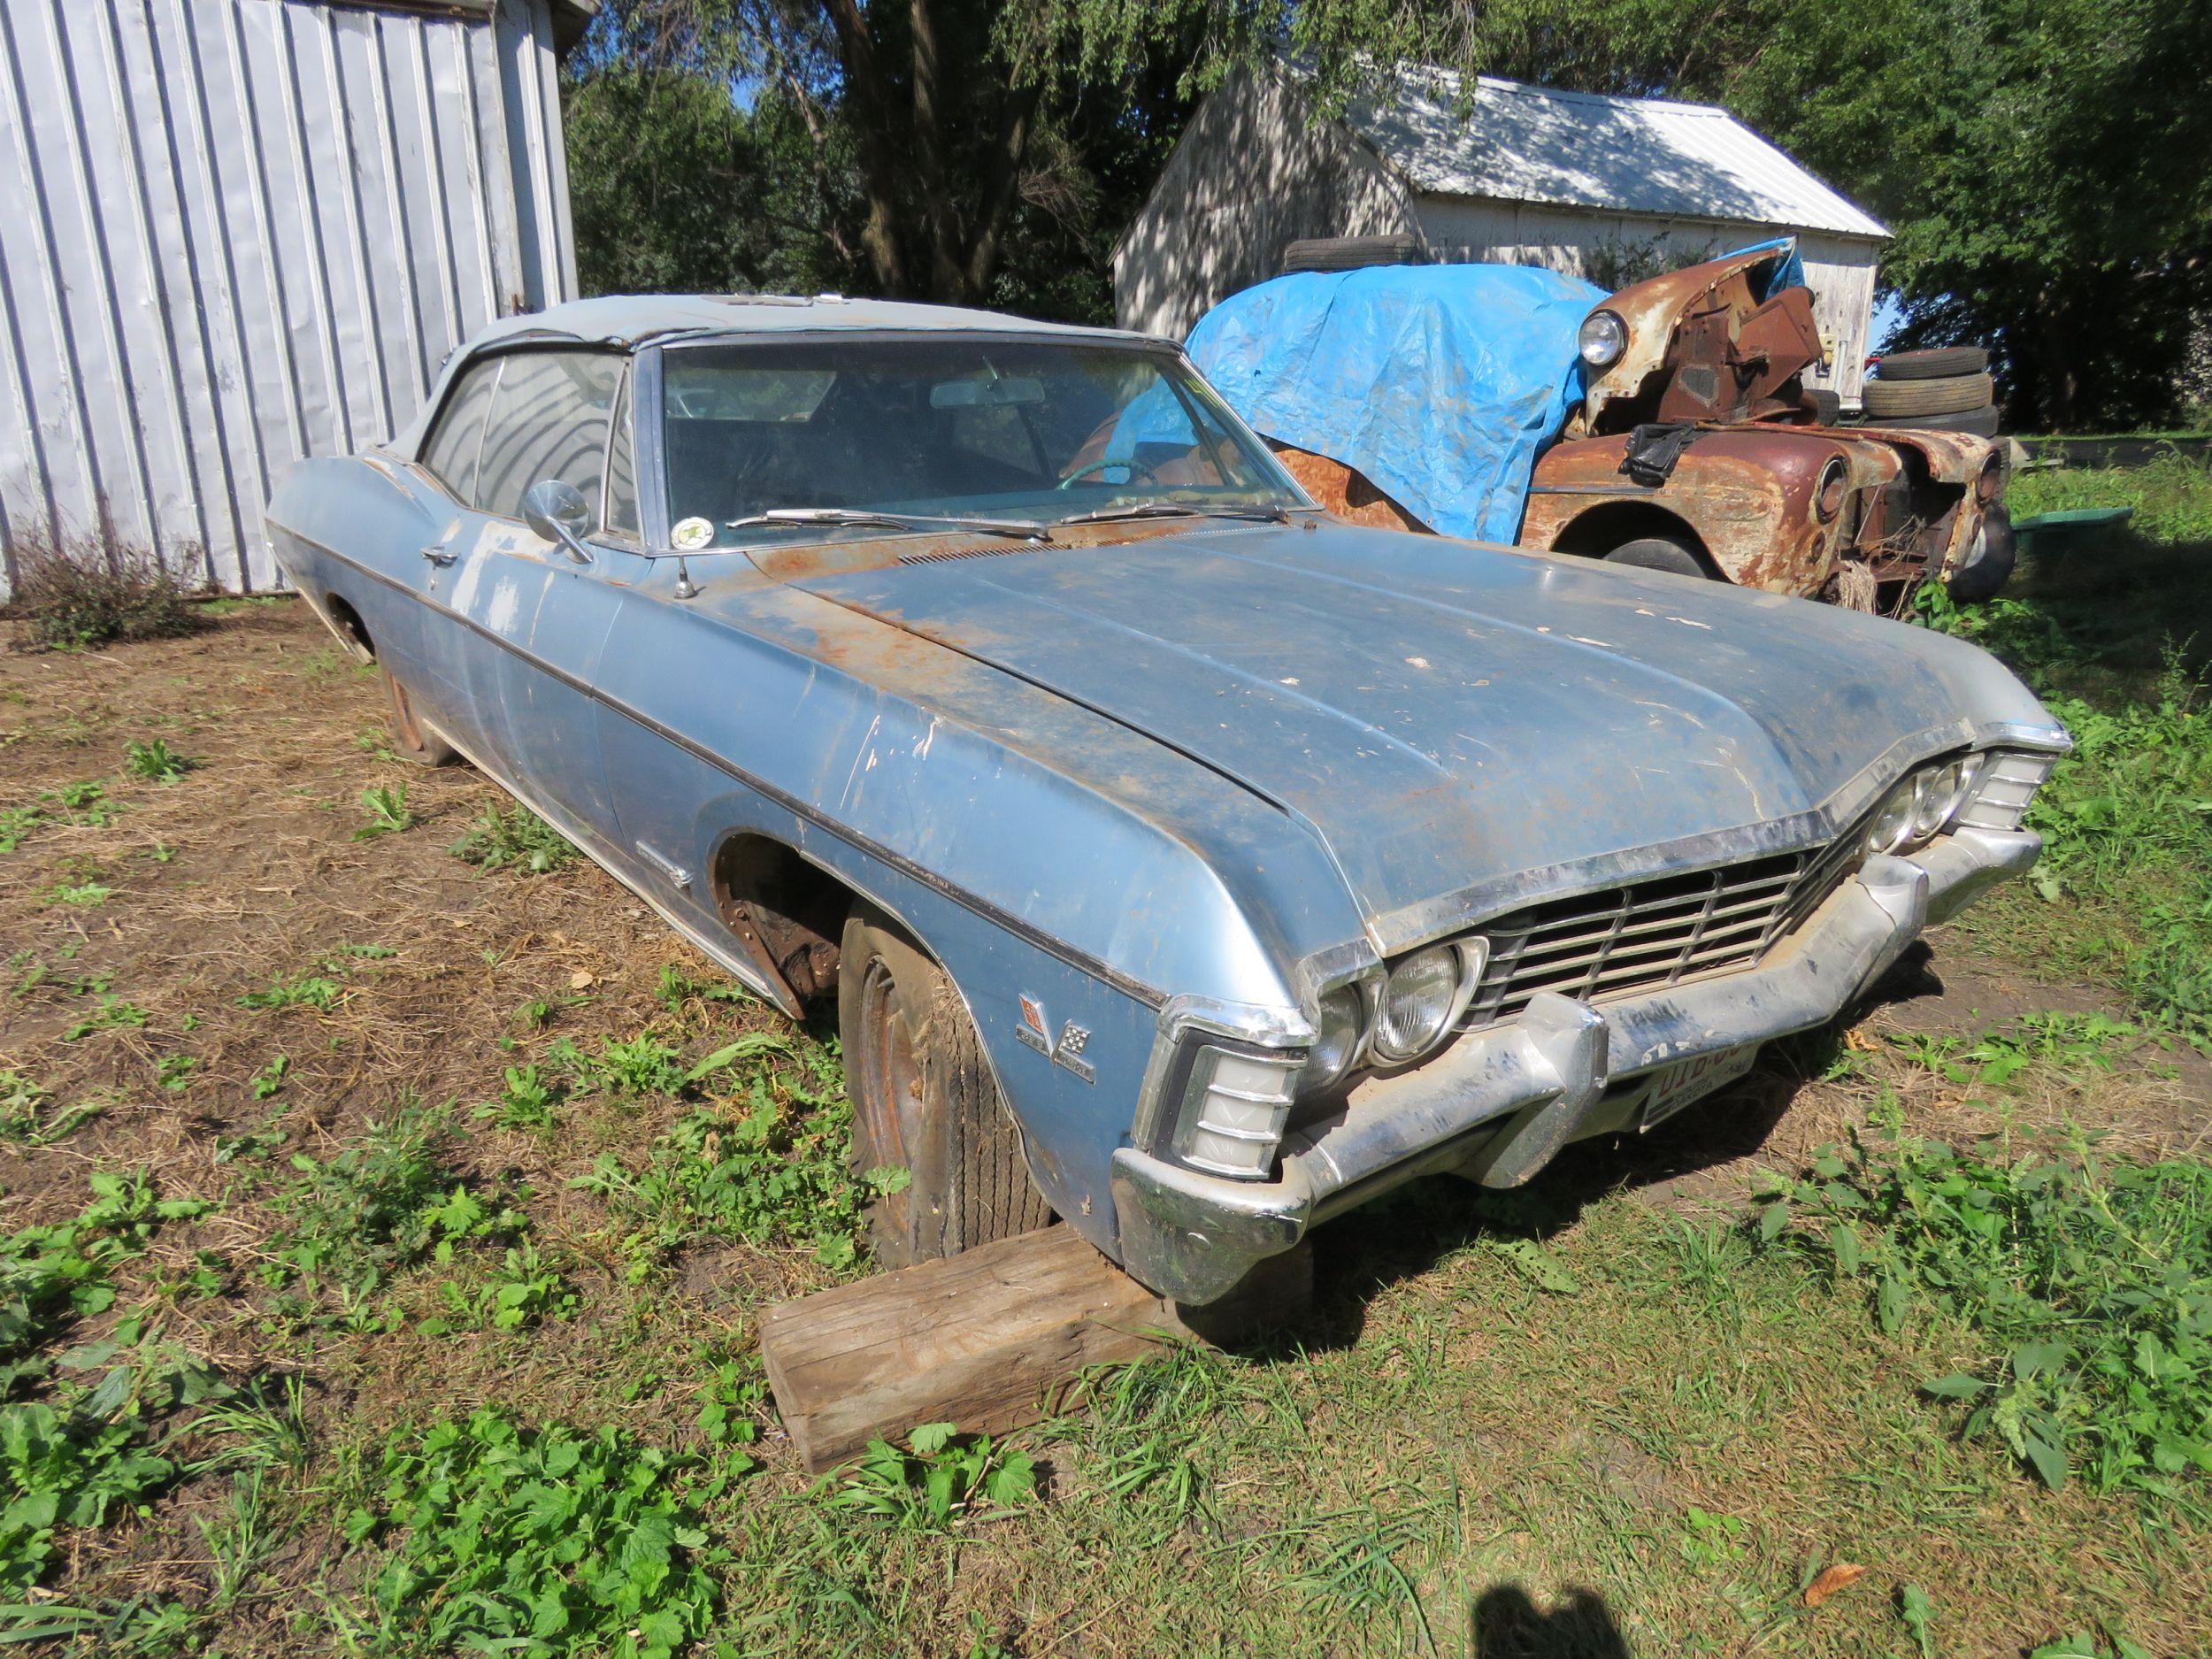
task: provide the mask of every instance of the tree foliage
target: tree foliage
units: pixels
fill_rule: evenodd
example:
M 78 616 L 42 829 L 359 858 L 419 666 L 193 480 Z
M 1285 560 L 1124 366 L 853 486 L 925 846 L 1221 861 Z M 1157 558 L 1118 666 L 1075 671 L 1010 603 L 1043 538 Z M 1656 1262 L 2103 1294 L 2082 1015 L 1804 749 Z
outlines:
M 611 0 L 571 70 L 572 172 L 587 282 L 602 286 L 838 287 L 1080 318 L 1109 316 L 1110 244 L 1141 203 L 1194 102 L 1237 64 L 1280 50 L 1303 63 L 1325 108 L 1359 91 L 1386 97 L 1394 65 L 1430 62 L 1575 88 L 1723 103 L 1893 227 L 1882 276 L 1904 302 L 1909 344 L 1981 341 L 1993 346 L 2015 425 L 2119 423 L 2170 415 L 2184 357 L 2212 303 L 2212 109 L 2197 67 L 2212 55 L 2211 0 Z

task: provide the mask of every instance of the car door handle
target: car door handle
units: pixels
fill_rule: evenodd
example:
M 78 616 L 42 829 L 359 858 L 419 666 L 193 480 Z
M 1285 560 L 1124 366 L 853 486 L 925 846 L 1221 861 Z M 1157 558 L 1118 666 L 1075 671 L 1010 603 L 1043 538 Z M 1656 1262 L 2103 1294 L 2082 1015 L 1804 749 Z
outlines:
M 434 565 L 441 566 L 449 565 L 458 559 L 458 552 L 442 545 L 424 546 L 420 550 L 422 557 Z

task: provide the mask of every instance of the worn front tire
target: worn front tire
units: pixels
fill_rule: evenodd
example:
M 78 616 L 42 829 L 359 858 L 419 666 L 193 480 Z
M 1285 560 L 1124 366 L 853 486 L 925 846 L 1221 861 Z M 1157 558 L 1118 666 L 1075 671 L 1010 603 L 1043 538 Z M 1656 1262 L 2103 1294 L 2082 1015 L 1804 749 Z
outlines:
M 402 757 L 426 766 L 438 767 L 457 764 L 463 759 L 458 751 L 419 720 L 406 689 L 388 667 L 380 666 L 388 709 L 388 722 L 392 747 Z
M 1679 539 L 1661 536 L 1642 538 L 1629 541 L 1603 555 L 1606 562 L 1638 568 L 1663 571 L 1701 579 L 1711 575 L 1694 548 Z
M 853 1154 L 856 1170 L 906 1169 L 911 1182 L 871 1206 L 871 1230 L 876 1257 L 891 1268 L 938 1258 L 1048 1225 L 1052 1211 L 1030 1179 L 1018 1130 L 1004 1103 L 966 1008 L 950 980 L 895 924 L 871 907 L 860 906 L 849 918 L 842 934 L 838 990 L 839 1023 L 853 1113 Z

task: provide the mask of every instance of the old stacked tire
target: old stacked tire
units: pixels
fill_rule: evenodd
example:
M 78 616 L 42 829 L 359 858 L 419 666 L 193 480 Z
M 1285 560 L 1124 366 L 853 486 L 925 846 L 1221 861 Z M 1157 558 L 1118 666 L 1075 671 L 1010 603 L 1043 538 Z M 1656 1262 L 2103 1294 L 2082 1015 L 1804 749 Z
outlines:
M 1981 436 L 1996 436 L 2000 418 L 1993 403 L 1993 383 L 1988 373 L 1988 354 L 1984 348 L 1967 346 L 1897 352 L 1882 357 L 1875 377 L 1866 381 L 1863 389 L 1863 418 L 1868 424 L 1962 431 Z

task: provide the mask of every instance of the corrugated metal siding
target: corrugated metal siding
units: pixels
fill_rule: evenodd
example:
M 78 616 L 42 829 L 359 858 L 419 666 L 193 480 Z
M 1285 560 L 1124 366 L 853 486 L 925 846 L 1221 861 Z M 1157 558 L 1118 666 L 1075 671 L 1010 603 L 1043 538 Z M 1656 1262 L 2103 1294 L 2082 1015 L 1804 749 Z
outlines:
M 549 0 L 494 0 L 433 13 L 298 0 L 0 0 L 0 423 L 28 439 L 0 449 L 0 535 L 12 580 L 19 542 L 49 534 L 84 534 L 106 513 L 122 540 L 153 550 L 178 573 L 241 591 L 276 586 L 259 518 L 273 475 L 298 456 L 342 452 L 387 437 L 415 411 L 451 346 L 498 316 L 574 296 L 575 282 Z

